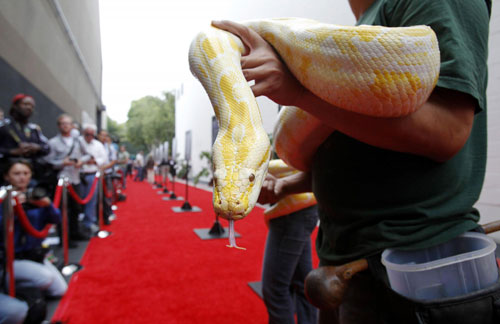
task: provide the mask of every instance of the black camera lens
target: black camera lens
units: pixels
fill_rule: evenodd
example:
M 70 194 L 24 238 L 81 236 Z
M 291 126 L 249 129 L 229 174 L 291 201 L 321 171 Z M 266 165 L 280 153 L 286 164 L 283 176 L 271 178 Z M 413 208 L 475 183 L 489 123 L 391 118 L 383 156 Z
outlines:
M 26 191 L 26 196 L 27 200 L 39 200 L 45 197 L 47 197 L 47 192 L 45 188 L 36 186 L 36 187 L 29 188 L 27 192 Z

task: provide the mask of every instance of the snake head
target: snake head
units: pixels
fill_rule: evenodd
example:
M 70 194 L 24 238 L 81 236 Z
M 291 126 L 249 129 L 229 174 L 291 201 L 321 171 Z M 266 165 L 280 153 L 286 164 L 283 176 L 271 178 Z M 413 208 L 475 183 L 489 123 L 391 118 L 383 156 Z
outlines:
M 263 181 L 266 176 L 269 158 L 269 153 L 264 160 L 256 167 L 250 167 L 243 165 L 234 165 L 224 168 L 214 170 L 214 187 L 213 204 L 215 213 L 223 218 L 237 220 L 241 219 L 248 215 L 254 207 L 257 201 Z

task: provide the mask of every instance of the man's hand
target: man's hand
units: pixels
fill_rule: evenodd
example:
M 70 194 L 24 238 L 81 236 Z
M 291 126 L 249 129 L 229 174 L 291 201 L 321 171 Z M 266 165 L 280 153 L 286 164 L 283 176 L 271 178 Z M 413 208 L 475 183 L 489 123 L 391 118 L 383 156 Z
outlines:
M 92 157 L 86 162 L 84 163 L 87 164 L 93 165 L 97 164 L 97 163 L 94 157 Z
M 51 202 L 50 198 L 46 197 L 43 197 L 43 198 L 36 200 L 30 200 L 29 203 L 38 207 L 46 207 L 50 205 L 51 203 Z
M 229 21 L 212 21 L 213 26 L 229 32 L 239 37 L 242 41 L 246 50 L 241 59 L 241 63 L 243 74 L 248 82 L 254 79 L 255 83 L 251 88 L 256 97 L 264 95 L 280 105 L 295 105 L 297 98 L 301 95 L 305 88 L 299 83 L 291 73 L 275 51 L 261 36 L 251 29 L 243 25 Z
M 22 142 L 20 144 L 19 142 L 19 147 L 14 149 L 10 150 L 10 154 L 14 156 L 28 156 L 36 153 L 41 149 L 40 145 L 34 143 Z
M 41 147 L 41 146 L 35 143 L 21 143 L 20 145 L 22 144 L 24 148 L 27 152 L 28 155 L 35 154 L 39 151 L 40 151 Z
M 63 166 L 73 166 L 77 163 L 73 160 L 72 160 L 68 157 L 66 157 L 63 161 L 63 163 L 62 161 Z
M 284 197 L 285 195 L 283 191 L 283 182 L 281 179 L 277 178 L 270 174 L 267 174 L 265 179 L 264 179 L 260 194 L 258 200 L 259 204 L 265 204 L 269 203 L 271 204 L 275 203 Z

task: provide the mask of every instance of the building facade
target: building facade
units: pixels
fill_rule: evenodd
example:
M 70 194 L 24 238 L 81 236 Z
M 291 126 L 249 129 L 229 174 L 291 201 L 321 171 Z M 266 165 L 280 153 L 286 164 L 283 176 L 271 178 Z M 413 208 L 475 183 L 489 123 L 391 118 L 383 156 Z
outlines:
M 95 123 L 102 127 L 104 120 L 104 107 L 101 100 L 102 86 L 102 69 L 101 46 L 98 0 L 75 1 L 69 0 L 45 0 L 41 1 L 17 0 L 15 1 L 0 1 L 0 76 L 0 106 L 7 117 L 12 97 L 17 93 L 25 93 L 34 97 L 37 104 L 31 121 L 40 125 L 47 136 L 51 137 L 57 133 L 55 121 L 58 115 L 65 113 L 69 114 L 79 123 Z

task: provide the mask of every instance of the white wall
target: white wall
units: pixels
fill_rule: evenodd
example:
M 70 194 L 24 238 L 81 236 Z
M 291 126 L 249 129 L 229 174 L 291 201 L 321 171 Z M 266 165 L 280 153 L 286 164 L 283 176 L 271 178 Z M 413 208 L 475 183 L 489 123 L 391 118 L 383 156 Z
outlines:
M 481 213 L 481 223 L 488 223 L 496 220 L 500 220 L 500 109 L 500 29 L 500 7 L 498 3 L 493 3 L 492 13 L 490 23 L 489 56 L 488 64 L 489 68 L 488 91 L 487 89 L 488 103 L 488 155 L 486 175 L 483 190 L 477 207 Z M 500 241 L 500 231 L 492 235 L 498 243 Z

